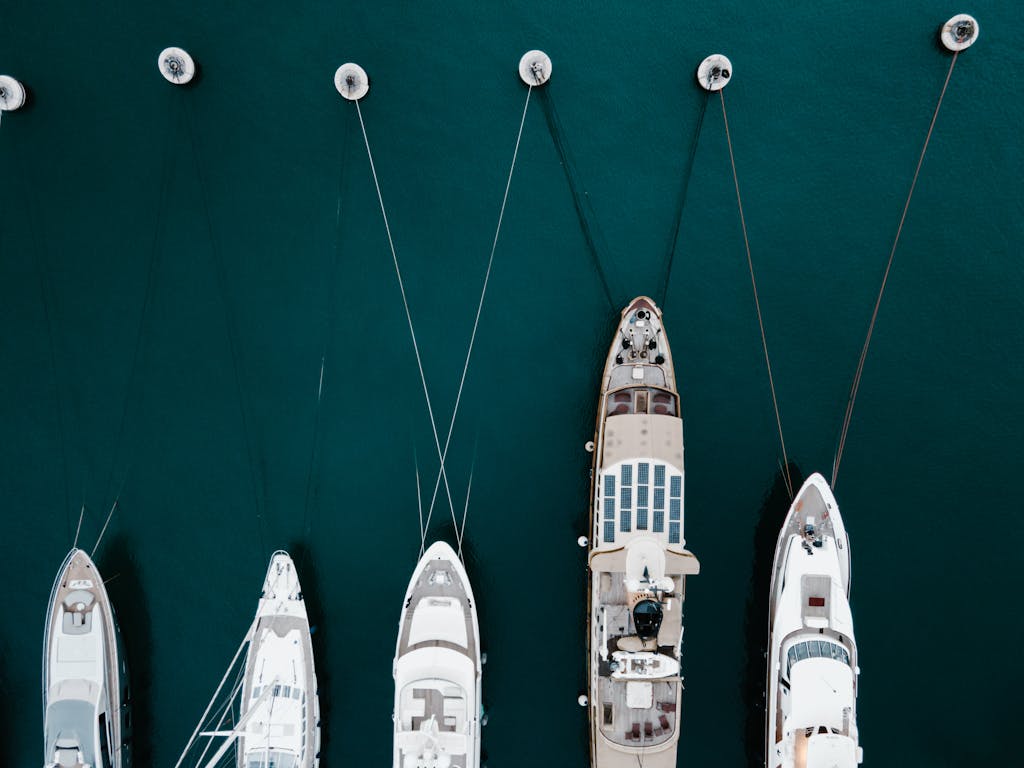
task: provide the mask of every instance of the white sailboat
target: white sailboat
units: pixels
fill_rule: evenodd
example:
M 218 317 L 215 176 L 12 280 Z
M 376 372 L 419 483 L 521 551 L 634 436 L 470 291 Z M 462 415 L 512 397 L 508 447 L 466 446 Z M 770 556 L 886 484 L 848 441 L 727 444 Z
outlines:
M 856 701 L 859 670 L 849 598 L 850 584 L 850 545 L 838 507 L 825 478 L 815 473 L 804 483 L 793 502 L 779 536 L 774 559 L 769 618 L 768 701 L 766 723 L 766 768 L 852 768 L 863 761 L 863 752 L 857 741 Z
M 659 309 L 649 297 L 637 297 L 623 312 L 603 372 L 594 454 L 589 564 L 589 648 L 591 760 L 593 768 L 675 768 L 682 686 L 680 666 L 686 576 L 699 573 L 699 560 L 685 548 L 683 525 L 683 436 L 679 397 L 671 354 Z
M 52 589 L 44 639 L 42 695 L 44 710 L 44 764 L 49 768 L 126 768 L 130 763 L 130 726 L 127 670 L 124 662 L 116 619 L 101 576 L 87 553 L 73 548 L 64 560 Z
M 238 651 L 247 648 L 243 676 L 232 695 L 238 695 L 238 719 L 231 728 L 224 728 L 223 716 L 212 731 L 201 729 L 237 659 L 237 655 L 177 765 L 218 766 L 228 751 L 234 749 L 238 768 L 318 768 L 320 746 L 320 712 L 308 616 L 295 566 L 288 553 L 279 550 L 271 557 L 255 619 Z M 209 742 L 197 760 L 185 762 L 197 735 L 224 741 L 209 755 L 214 740 Z M 233 708 L 225 706 L 225 714 Z
M 393 674 L 395 680 L 393 768 L 476 768 L 480 765 L 481 661 L 479 630 L 473 593 L 464 568 L 454 550 L 445 542 L 436 542 L 427 549 L 417 565 L 407 591 L 400 620 Z

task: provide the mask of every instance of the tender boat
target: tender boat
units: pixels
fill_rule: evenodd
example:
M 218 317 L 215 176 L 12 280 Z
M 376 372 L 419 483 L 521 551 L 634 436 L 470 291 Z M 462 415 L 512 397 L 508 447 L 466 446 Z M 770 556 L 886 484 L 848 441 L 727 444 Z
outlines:
M 686 576 L 699 573 L 699 560 L 685 548 L 683 525 L 683 430 L 679 397 L 670 349 L 658 307 L 647 297 L 638 297 L 625 308 L 609 352 L 603 373 L 593 455 L 588 597 L 591 759 L 593 768 L 674 768 L 679 737 L 682 681 L 680 665 Z
M 478 623 L 473 593 L 464 568 L 454 550 L 445 542 L 436 542 L 427 549 L 415 569 L 407 591 L 401 616 L 393 673 L 395 681 L 393 768 L 476 768 L 480 765 L 481 659 Z
M 279 550 L 272 555 L 254 620 L 239 650 L 246 649 L 244 675 L 239 696 L 238 717 L 232 730 L 220 730 L 233 708 L 230 702 L 218 708 L 222 713 L 215 730 L 203 731 L 197 729 L 176 765 L 221 766 L 228 751 L 234 749 L 238 768 L 318 768 L 320 754 L 320 715 L 317 685 L 307 611 L 293 560 L 287 552 Z M 198 759 L 186 760 L 197 736 L 224 738 L 216 752 L 208 744 Z M 220 692 L 219 688 L 202 719 L 204 723 Z M 235 665 L 236 657 L 225 676 L 225 681 Z
M 790 509 L 778 539 L 773 566 L 769 620 L 768 706 L 766 712 L 766 767 L 771 768 L 852 768 L 863 761 L 856 722 L 856 699 L 859 670 L 849 598 L 850 584 L 850 545 L 838 507 L 825 478 L 815 473 L 803 484 Z
M 82 550 L 72 549 L 64 560 L 52 589 L 44 637 L 43 676 L 42 690 L 44 711 L 44 764 L 49 768 L 127 768 L 130 764 L 130 729 L 128 677 L 115 616 L 101 576 L 91 558 Z

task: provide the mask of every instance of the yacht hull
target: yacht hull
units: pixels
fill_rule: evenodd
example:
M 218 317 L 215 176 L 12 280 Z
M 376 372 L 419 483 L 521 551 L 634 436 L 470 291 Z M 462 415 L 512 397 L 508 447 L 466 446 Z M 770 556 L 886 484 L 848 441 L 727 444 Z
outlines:
M 436 542 L 427 549 L 415 568 L 406 593 L 400 618 L 393 672 L 395 683 L 393 768 L 416 766 L 463 768 L 479 768 L 482 697 L 482 665 L 478 619 L 474 595 L 463 565 L 452 548 L 444 542 Z
M 98 765 L 105 759 L 112 768 L 128 768 L 131 764 L 130 735 L 130 704 L 127 669 L 117 620 L 101 575 L 87 553 L 72 548 L 61 565 L 51 591 L 43 642 L 42 689 L 44 720 L 44 764 L 55 762 L 55 750 L 60 743 L 66 743 L 71 720 L 58 714 L 61 702 L 93 701 L 95 708 L 89 723 L 77 722 L 73 729 L 81 734 Z M 58 730 L 66 735 L 57 737 Z

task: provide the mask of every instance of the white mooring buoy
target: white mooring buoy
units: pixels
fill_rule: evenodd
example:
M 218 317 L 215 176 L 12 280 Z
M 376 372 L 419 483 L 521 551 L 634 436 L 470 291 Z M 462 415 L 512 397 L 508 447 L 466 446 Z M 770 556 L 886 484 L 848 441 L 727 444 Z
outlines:
M 335 87 L 344 98 L 351 101 L 359 100 L 365 96 L 369 89 L 369 79 L 364 69 L 355 63 L 345 63 L 337 69 L 334 79 Z
M 539 86 L 544 84 L 551 78 L 552 64 L 550 57 L 541 50 L 532 50 L 527 52 L 521 57 L 518 68 L 520 76 L 524 83 L 530 86 Z
M 588 696 L 585 694 L 580 694 L 577 700 L 580 707 L 588 707 Z
M 595 444 L 594 441 L 587 441 L 585 444 L 585 451 L 592 454 L 595 448 Z
M 701 87 L 709 91 L 720 91 L 730 82 L 733 72 L 731 62 L 726 56 L 719 54 L 712 54 L 703 60 L 697 68 L 697 79 Z
M 24 105 L 26 100 L 26 92 L 24 86 L 17 80 L 10 76 L 4 75 L 0 75 L 0 110 L 5 111 L 13 111 L 18 109 Z
M 967 14 L 958 14 L 947 21 L 941 29 L 940 37 L 944 46 L 951 51 L 957 52 L 964 50 L 972 45 L 977 40 L 980 30 L 978 23 L 975 18 Z
M 177 85 L 184 85 L 188 83 L 194 78 L 196 71 L 196 65 L 190 54 L 178 47 L 168 47 L 161 52 L 158 57 L 158 67 L 162 75 L 167 81 Z
M 580 535 L 577 540 L 578 546 L 582 548 L 586 548 L 589 543 L 588 538 L 584 535 Z

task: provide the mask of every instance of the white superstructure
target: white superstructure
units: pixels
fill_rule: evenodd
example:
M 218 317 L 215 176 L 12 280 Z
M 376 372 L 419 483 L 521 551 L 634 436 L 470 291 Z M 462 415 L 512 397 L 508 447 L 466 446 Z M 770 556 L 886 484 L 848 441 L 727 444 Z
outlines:
M 479 630 L 473 593 L 464 568 L 454 550 L 445 542 L 436 542 L 427 549 L 416 567 L 408 588 L 400 620 L 393 674 L 395 680 L 393 768 L 478 768 L 480 762 L 481 664 Z
M 639 296 L 624 311 L 607 359 L 602 382 L 594 455 L 589 564 L 589 643 L 591 759 L 594 768 L 675 768 L 678 742 L 682 684 L 680 665 L 685 577 L 699 572 L 699 560 L 685 548 L 683 524 L 683 432 L 674 369 L 659 310 L 651 299 Z
M 237 768 L 318 768 L 320 753 L 320 710 L 309 623 L 305 603 L 293 560 L 287 552 L 279 550 L 272 554 L 254 621 L 175 767 L 220 768 L 233 752 Z M 246 650 L 245 664 L 239 688 L 230 688 L 229 699 L 223 703 L 217 699 L 236 665 L 241 650 Z M 198 742 L 204 745 L 198 758 L 191 755 Z M 233 718 L 235 698 L 238 702 L 238 717 Z
M 793 502 L 777 542 L 772 580 L 769 622 L 768 697 L 766 732 L 766 767 L 771 768 L 852 768 L 863 760 L 856 726 L 857 654 L 849 597 L 850 583 L 850 546 L 838 507 L 825 479 L 816 473 L 804 483 Z
M 49 768 L 122 768 L 129 764 L 129 707 L 126 670 L 120 650 L 116 620 L 101 577 L 90 557 L 82 550 L 72 549 L 63 562 L 52 590 L 44 638 L 43 677 L 44 734 L 44 764 Z
M 276 551 L 271 559 L 250 637 L 240 709 L 245 732 L 239 737 L 238 768 L 316 768 L 319 764 L 319 705 L 308 615 L 294 563 L 286 551 Z

